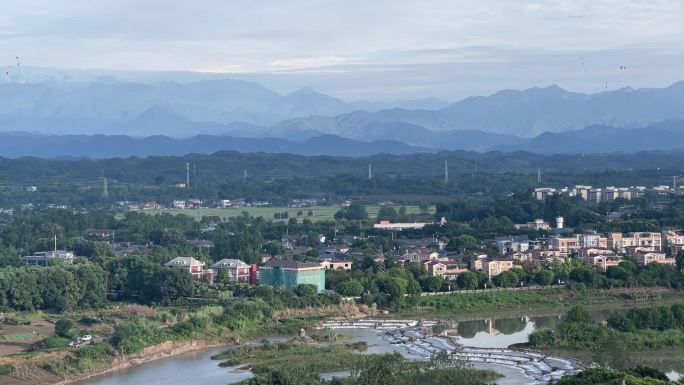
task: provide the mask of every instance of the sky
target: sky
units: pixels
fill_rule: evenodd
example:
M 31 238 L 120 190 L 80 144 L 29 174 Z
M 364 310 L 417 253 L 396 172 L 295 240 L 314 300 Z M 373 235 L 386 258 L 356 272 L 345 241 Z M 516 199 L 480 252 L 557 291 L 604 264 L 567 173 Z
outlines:
M 12 65 L 18 55 L 22 66 L 65 69 L 104 69 L 122 71 L 192 71 L 224 74 L 229 77 L 256 81 L 283 93 L 307 86 L 347 100 L 383 100 L 435 97 L 450 101 L 473 95 L 486 95 L 505 88 L 521 89 L 555 84 L 571 90 L 591 93 L 623 87 L 662 87 L 684 79 L 684 0 L 617 1 L 613 0 L 423 0 L 113 0 L 0 0 L 0 64 Z

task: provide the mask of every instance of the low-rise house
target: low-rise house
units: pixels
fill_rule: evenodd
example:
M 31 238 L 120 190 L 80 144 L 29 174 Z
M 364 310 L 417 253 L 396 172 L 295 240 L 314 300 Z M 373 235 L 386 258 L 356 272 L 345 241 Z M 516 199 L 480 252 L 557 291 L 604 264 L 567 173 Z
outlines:
M 676 258 L 669 258 L 665 253 L 653 252 L 649 252 L 647 253 L 642 253 L 637 255 L 637 260 L 639 264 L 643 265 L 647 265 L 651 263 L 657 263 L 661 264 L 672 265 L 672 266 L 676 265 Z
M 259 283 L 265 285 L 277 287 L 284 287 L 289 290 L 294 290 L 299 284 L 311 284 L 316 286 L 318 292 L 322 292 L 325 288 L 325 269 L 318 263 L 306 263 L 297 261 L 287 260 L 275 261 L 277 260 L 271 260 L 259 268 Z
M 88 229 L 90 230 L 86 230 L 84 235 L 87 239 L 98 240 L 113 240 L 114 234 L 114 230 L 102 229 Z
M 595 266 L 600 268 L 604 271 L 606 271 L 608 267 L 614 266 L 618 266 L 621 261 L 623 260 L 621 256 L 616 255 L 592 255 L 584 257 L 582 259 L 584 263 L 590 265 Z
M 149 201 L 151 202 L 146 202 L 142 204 L 141 209 L 146 211 L 149 210 L 156 210 L 161 208 L 161 205 L 154 201 Z
M 455 280 L 458 275 L 469 270 L 466 267 L 454 261 L 427 261 L 423 263 L 423 264 L 428 274 L 432 276 L 438 276 L 443 277 L 450 280 Z
M 35 265 L 44 266 L 48 266 L 54 262 L 61 262 L 69 264 L 72 264 L 75 258 L 75 256 L 73 252 L 62 250 L 56 250 L 52 251 L 42 252 L 37 252 L 31 255 L 22 257 L 22 261 L 28 264 Z
M 429 224 L 427 223 L 392 223 L 386 220 L 384 220 L 374 225 L 374 229 L 398 231 L 412 229 L 421 229 Z
M 216 279 L 222 271 L 225 271 L 229 282 L 248 282 L 250 277 L 250 266 L 243 261 L 238 259 L 222 259 L 211 266 L 213 279 Z
M 522 236 L 512 236 L 496 237 L 494 241 L 494 245 L 498 250 L 500 255 L 504 255 L 509 254 L 515 252 L 523 252 L 527 251 L 530 247 L 530 241 L 526 235 Z
M 324 269 L 329 270 L 351 270 L 353 262 L 349 260 L 325 260 L 320 262 L 320 264 Z
M 439 253 L 433 250 L 425 249 L 416 249 L 418 250 L 406 251 L 400 258 L 405 261 L 419 263 L 424 261 L 433 260 L 437 260 L 439 257 Z
M 516 252 L 506 255 L 506 257 L 514 260 L 523 262 L 524 261 L 531 261 L 532 259 L 532 254 L 531 250 L 526 252 Z
M 625 247 L 625 252 L 627 256 L 632 257 L 637 257 L 641 254 L 649 253 L 658 251 L 656 247 L 652 246 L 627 246 L 629 247 Z
M 211 270 L 205 270 L 205 263 L 198 260 L 192 257 L 178 257 L 166 263 L 165 266 L 178 269 L 183 269 L 189 272 L 192 276 L 193 280 L 198 281 L 202 281 L 204 280 L 209 282 L 213 281 L 213 275 Z
M 493 277 L 498 275 L 515 267 L 513 259 L 489 259 L 483 261 L 483 271 L 487 274 L 490 279 Z
M 551 249 L 558 250 L 562 252 L 571 252 L 576 250 L 580 248 L 579 241 L 577 237 L 556 237 L 550 237 L 550 245 Z
M 184 209 L 187 207 L 186 202 L 185 200 L 174 200 L 172 204 L 173 206 L 173 208 L 180 209 Z
M 602 255 L 611 255 L 615 254 L 613 250 L 607 248 L 591 247 L 586 247 L 588 248 L 583 248 L 579 249 L 579 253 L 580 257 L 585 258 L 583 257 Z
M 550 224 L 542 219 L 535 219 L 534 221 L 525 223 L 526 224 L 516 224 L 513 226 L 517 229 L 522 229 L 524 228 L 538 230 L 550 230 L 551 227 Z
M 627 247 L 634 246 L 641 246 L 654 247 L 657 251 L 661 251 L 662 245 L 662 237 L 661 233 L 653 232 L 631 232 L 624 235 L 621 233 L 612 233 L 608 234 L 608 247 L 623 253 Z

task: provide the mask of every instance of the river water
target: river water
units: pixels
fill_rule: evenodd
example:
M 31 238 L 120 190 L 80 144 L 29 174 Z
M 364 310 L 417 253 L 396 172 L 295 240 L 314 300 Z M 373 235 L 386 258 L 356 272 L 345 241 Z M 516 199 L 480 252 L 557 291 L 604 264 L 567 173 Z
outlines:
M 108 375 L 92 378 L 78 383 L 82 385 L 186 385 L 191 384 L 214 385 L 223 385 L 235 383 L 251 377 L 251 372 L 238 371 L 236 367 L 222 368 L 210 357 L 226 349 L 217 348 L 198 352 L 193 352 L 145 364 Z M 457 335 L 458 342 L 466 346 L 486 348 L 504 348 L 513 344 L 527 342 L 529 334 L 539 328 L 553 328 L 562 318 L 562 313 L 553 313 L 540 315 L 526 315 L 517 317 L 465 319 L 452 321 L 453 328 L 452 332 Z M 402 348 L 388 343 L 377 331 L 370 329 L 335 330 L 344 342 L 367 341 L 368 349 L 364 354 L 387 353 L 396 351 L 408 358 L 415 359 Z M 505 376 L 495 382 L 501 385 L 535 384 L 518 369 L 495 364 L 475 363 L 476 368 L 495 370 Z M 674 359 L 672 354 L 665 353 L 661 355 L 651 355 L 651 360 L 647 363 L 664 371 L 673 379 L 677 379 L 684 371 L 684 360 Z M 610 314 L 624 311 L 624 309 L 600 309 L 592 311 L 592 316 L 598 320 L 605 320 Z M 323 378 L 341 377 L 347 375 L 347 372 L 324 373 Z

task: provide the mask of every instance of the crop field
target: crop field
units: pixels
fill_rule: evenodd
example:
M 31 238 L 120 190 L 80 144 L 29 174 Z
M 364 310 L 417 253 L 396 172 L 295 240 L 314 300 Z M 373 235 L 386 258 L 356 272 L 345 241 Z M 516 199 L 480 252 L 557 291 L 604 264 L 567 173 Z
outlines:
M 166 209 L 143 211 L 146 213 L 154 215 L 154 214 L 169 213 L 174 215 L 181 214 L 192 216 L 199 220 L 204 216 L 218 216 L 225 220 L 229 218 L 239 216 L 242 212 L 246 212 L 253 217 L 262 217 L 268 219 L 277 220 L 273 217 L 277 213 L 288 212 L 287 219 L 280 220 L 288 220 L 291 218 L 297 218 L 300 222 L 305 218 L 315 221 L 330 221 L 334 219 L 334 215 L 342 206 L 336 205 L 331 206 L 319 206 L 298 208 L 292 207 L 251 207 L 229 208 L 210 208 L 188 209 Z M 431 218 L 434 214 L 435 210 L 434 206 L 428 207 L 427 211 L 423 210 L 418 206 L 393 206 L 398 212 L 401 207 L 406 207 L 406 214 L 423 214 Z M 380 208 L 378 205 L 365 206 L 371 220 L 376 218 Z
M 13 341 L 17 341 L 30 340 L 36 338 L 36 334 L 32 333 L 15 333 L 13 334 L 3 334 L 2 337 L 3 340 L 13 342 Z

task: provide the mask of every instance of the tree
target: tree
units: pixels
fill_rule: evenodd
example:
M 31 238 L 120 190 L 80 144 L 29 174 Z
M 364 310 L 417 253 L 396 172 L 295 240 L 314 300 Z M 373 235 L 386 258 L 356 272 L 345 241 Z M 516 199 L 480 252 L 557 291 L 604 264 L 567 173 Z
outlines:
M 555 275 L 554 274 L 551 270 L 545 269 L 536 273 L 534 277 L 534 282 L 538 285 L 545 286 L 552 285 L 554 282 Z
M 479 288 L 479 279 L 476 273 L 470 272 L 465 272 L 458 275 L 456 281 L 459 287 L 460 288 L 468 290 L 473 290 Z
M 433 276 L 424 276 L 420 281 L 421 287 L 423 291 L 430 292 L 435 292 L 440 290 L 444 281 L 443 277 Z
M 519 278 L 517 274 L 512 270 L 508 270 L 501 273 L 493 277 L 492 281 L 496 286 L 501 287 L 508 288 L 515 287 L 519 285 Z
M 453 244 L 449 245 L 455 250 L 462 251 L 471 251 L 477 248 L 477 239 L 470 235 L 464 234 L 459 236 L 452 240 Z
M 342 282 L 335 286 L 335 290 L 341 295 L 351 297 L 357 297 L 363 295 L 364 288 L 362 284 L 357 280 L 347 280 L 349 281 Z
M 72 338 L 75 334 L 73 321 L 66 319 L 59 319 L 55 324 L 55 335 L 66 338 Z
M 386 220 L 391 222 L 395 222 L 398 221 L 399 214 L 397 212 L 392 206 L 384 205 L 382 206 L 381 206 L 378 213 L 377 218 L 378 221 Z
M 363 220 L 368 219 L 368 214 L 364 206 L 356 204 L 353 204 L 347 207 L 343 207 L 342 209 L 335 213 L 334 218 L 337 220 L 345 219 L 348 220 Z
M 316 295 L 317 293 L 317 288 L 315 285 L 309 284 L 300 284 L 294 289 L 294 293 L 298 296 L 303 297 L 312 297 Z

